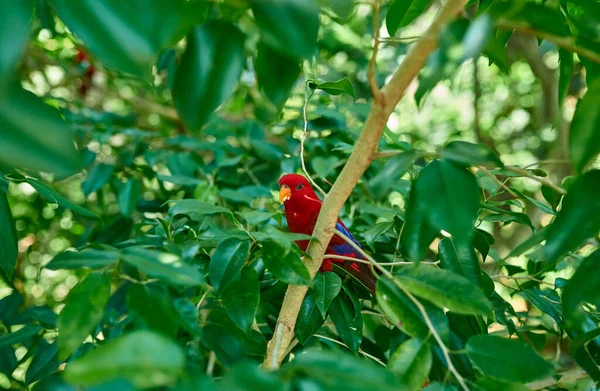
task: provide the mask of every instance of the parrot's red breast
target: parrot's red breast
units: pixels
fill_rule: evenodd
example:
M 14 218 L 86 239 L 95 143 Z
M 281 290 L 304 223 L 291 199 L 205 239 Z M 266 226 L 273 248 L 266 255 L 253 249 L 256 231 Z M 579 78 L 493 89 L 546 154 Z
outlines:
M 280 190 L 280 202 L 284 204 L 285 214 L 290 232 L 312 235 L 321 208 L 322 202 L 319 198 L 306 178 L 297 174 L 286 174 L 279 180 Z M 374 291 L 376 279 L 371 270 L 370 266 L 364 263 L 333 259 L 324 259 L 321 271 L 332 271 L 332 261 L 340 266 L 358 279 L 370 289 Z M 326 254 L 344 256 L 364 260 L 364 257 L 342 238 L 336 234 L 332 238 L 326 250 Z M 338 219 L 336 229 L 343 233 L 357 245 L 362 248 L 343 223 Z M 295 242 L 304 252 L 308 245 L 308 240 Z

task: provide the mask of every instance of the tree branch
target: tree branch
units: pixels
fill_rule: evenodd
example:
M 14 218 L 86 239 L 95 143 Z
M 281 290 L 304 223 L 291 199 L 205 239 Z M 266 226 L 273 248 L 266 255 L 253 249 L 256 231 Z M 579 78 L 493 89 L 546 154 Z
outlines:
M 573 37 L 563 37 L 557 36 L 532 28 L 526 24 L 507 20 L 498 20 L 496 23 L 496 27 L 506 30 L 518 30 L 516 31 L 527 33 L 554 43 L 558 46 L 570 51 L 584 56 L 597 63 L 600 63 L 600 54 L 580 46 L 577 46 L 576 41 Z
M 308 249 L 306 265 L 312 278 L 316 274 L 321 265 L 326 246 L 334 234 L 335 225 L 340 211 L 356 184 L 375 156 L 378 143 L 390 115 L 410 84 L 424 65 L 430 53 L 436 48 L 440 32 L 463 8 L 468 0 L 448 0 L 441 8 L 429 28 L 412 47 L 388 83 L 381 90 L 383 99 L 374 101 L 362 131 L 349 158 L 340 175 L 324 200 L 313 234 L 317 240 L 311 242 Z M 286 292 L 276 328 L 283 324 L 283 333 L 277 350 L 274 339 L 269 342 L 264 363 L 266 368 L 277 368 L 283 359 L 288 346 L 293 338 L 295 325 L 300 308 L 308 289 L 306 286 L 290 285 Z

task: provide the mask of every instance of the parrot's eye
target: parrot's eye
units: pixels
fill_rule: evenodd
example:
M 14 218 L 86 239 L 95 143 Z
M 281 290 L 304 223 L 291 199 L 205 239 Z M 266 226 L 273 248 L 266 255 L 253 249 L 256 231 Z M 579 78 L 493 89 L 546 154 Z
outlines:
M 300 184 L 296 186 L 297 191 L 298 190 L 301 190 L 304 186 L 303 184 Z

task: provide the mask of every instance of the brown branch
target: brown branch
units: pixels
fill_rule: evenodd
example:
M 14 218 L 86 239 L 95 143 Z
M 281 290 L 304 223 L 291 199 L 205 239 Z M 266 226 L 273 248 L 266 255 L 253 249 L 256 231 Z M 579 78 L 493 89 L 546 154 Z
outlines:
M 593 51 L 577 45 L 575 39 L 571 37 L 562 37 L 553 35 L 533 28 L 524 23 L 520 23 L 501 19 L 501 20 L 496 21 L 496 27 L 506 30 L 518 30 L 516 31 L 527 33 L 554 43 L 558 46 L 570 51 L 584 56 L 597 63 L 600 63 L 600 54 Z
M 566 195 L 567 191 L 563 188 L 546 179 L 546 178 L 536 176 L 530 172 L 521 168 L 510 166 L 504 166 L 504 170 L 518 174 L 536 181 L 551 188 L 561 195 Z
M 381 89 L 382 99 L 373 101 L 371 109 L 361 133 L 349 158 L 340 175 L 324 200 L 313 234 L 317 240 L 312 241 L 308 249 L 306 265 L 312 278 L 321 266 L 326 245 L 333 236 L 339 212 L 360 178 L 373 159 L 377 151 L 377 145 L 390 115 L 410 84 L 422 69 L 430 53 L 436 48 L 440 32 L 463 8 L 468 0 L 448 0 L 442 7 L 428 29 L 412 47 L 388 83 Z M 307 286 L 290 285 L 287 289 L 277 323 L 276 329 L 283 324 L 283 330 L 278 339 L 278 345 L 273 339 L 268 344 L 264 367 L 276 369 L 283 359 L 288 346 L 292 340 L 299 309 L 308 290 Z

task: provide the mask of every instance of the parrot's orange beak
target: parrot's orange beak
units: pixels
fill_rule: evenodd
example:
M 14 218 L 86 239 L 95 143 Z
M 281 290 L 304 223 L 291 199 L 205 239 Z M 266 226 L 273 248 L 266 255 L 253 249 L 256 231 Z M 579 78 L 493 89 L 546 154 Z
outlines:
M 291 190 L 288 185 L 283 185 L 280 189 L 279 198 L 280 204 L 284 204 L 283 203 L 291 198 Z

